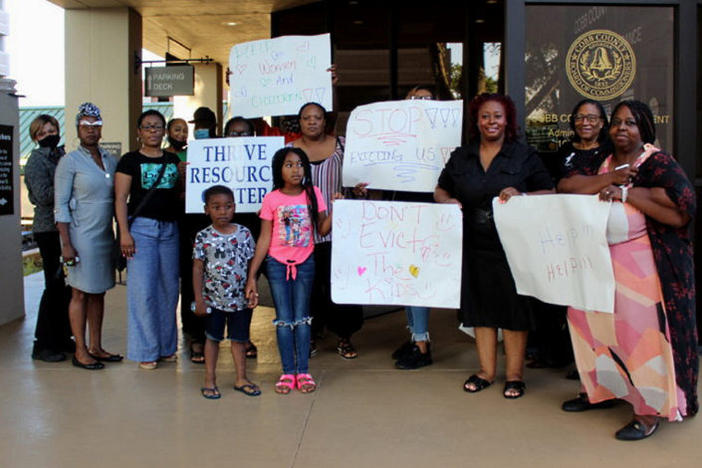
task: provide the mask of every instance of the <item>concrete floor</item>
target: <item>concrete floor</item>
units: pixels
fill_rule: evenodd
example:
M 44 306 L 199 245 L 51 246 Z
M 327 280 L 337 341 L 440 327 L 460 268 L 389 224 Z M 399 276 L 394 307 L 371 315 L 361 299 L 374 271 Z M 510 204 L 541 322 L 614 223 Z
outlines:
M 73 368 L 69 361 L 52 365 L 30 359 L 36 308 L 42 284 L 41 274 L 26 278 L 28 318 L 0 327 L 0 467 L 144 467 L 244 466 L 249 467 L 490 467 L 494 466 L 585 467 L 635 466 L 656 467 L 700 467 L 702 454 L 702 421 L 699 417 L 680 424 L 665 424 L 653 438 L 634 443 L 616 442 L 612 433 L 631 418 L 626 404 L 611 410 L 576 414 L 562 413 L 559 403 L 575 395 L 577 384 L 563 378 L 564 370 L 526 370 L 527 395 L 511 402 L 501 396 L 502 379 L 479 394 L 465 394 L 460 385 L 477 366 L 475 347 L 456 327 L 454 311 L 433 311 L 431 321 L 435 365 L 416 371 L 396 371 L 388 354 L 406 338 L 403 314 L 394 313 L 369 320 L 354 340 L 361 357 L 347 362 L 335 354 L 335 342 L 331 335 L 320 343 L 320 353 L 310 363 L 320 388 L 313 394 L 276 395 L 272 388 L 280 372 L 270 308 L 261 307 L 255 312 L 252 336 L 259 348 L 259 360 L 249 362 L 250 378 L 261 385 L 264 395 L 253 399 L 231 390 L 233 368 L 229 353 L 221 353 L 218 383 L 224 397 L 215 401 L 204 400 L 199 394 L 204 368 L 190 363 L 180 346 L 178 363 L 166 363 L 154 371 L 139 370 L 133 361 L 110 365 L 103 371 L 92 372 Z M 125 353 L 125 286 L 118 286 L 108 293 L 104 341 L 106 350 Z

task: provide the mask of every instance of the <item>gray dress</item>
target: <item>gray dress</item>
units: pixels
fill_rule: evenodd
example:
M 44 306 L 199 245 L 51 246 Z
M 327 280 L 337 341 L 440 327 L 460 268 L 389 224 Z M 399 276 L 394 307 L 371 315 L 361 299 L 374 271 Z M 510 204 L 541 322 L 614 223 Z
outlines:
M 76 265 L 68 268 L 67 284 L 83 292 L 95 294 L 102 293 L 114 286 L 115 278 L 112 254 L 114 245 L 113 223 L 114 205 L 114 177 L 117 160 L 105 150 L 100 148 L 104 171 L 96 164 L 87 150 L 81 147 L 60 159 L 55 176 L 55 222 L 68 223 L 70 238 L 80 260 Z

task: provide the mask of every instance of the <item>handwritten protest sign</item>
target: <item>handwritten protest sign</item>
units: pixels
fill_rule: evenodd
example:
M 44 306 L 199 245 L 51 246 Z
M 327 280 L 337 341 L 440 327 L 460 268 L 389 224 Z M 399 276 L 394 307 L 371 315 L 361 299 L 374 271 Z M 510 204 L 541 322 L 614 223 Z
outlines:
M 345 186 L 354 186 L 360 182 L 367 182 L 370 188 L 419 192 L 432 192 L 435 188 L 438 177 L 451 153 L 461 142 L 462 118 L 462 101 L 403 100 L 374 103 L 357 107 L 351 113 L 347 126 L 345 155 L 343 169 L 343 182 Z
M 338 303 L 429 306 L 451 308 L 458 308 L 460 304 L 462 248 L 462 216 L 459 208 L 455 205 L 419 203 L 362 201 L 358 200 L 339 200 L 333 206 L 332 253 L 332 300 Z
M 230 103 L 233 114 L 248 118 L 272 115 L 296 115 L 302 104 L 312 101 L 320 103 L 328 110 L 332 110 L 332 95 L 331 74 L 326 70 L 330 67 L 331 51 L 329 33 L 315 36 L 286 36 L 237 44 L 231 48 L 229 62 L 230 74 Z
M 260 208 L 263 197 L 269 192 L 272 186 L 271 160 L 275 152 L 284 146 L 284 137 L 239 137 L 235 138 L 205 139 L 191 141 L 187 149 L 186 186 L 186 213 L 202 213 L 204 203 L 202 197 L 204 190 L 214 185 L 224 185 L 232 189 L 235 195 L 236 211 L 241 213 L 257 212 Z
M 579 309 L 612 313 L 614 305 L 614 279 L 611 259 L 606 237 L 606 226 L 611 204 L 599 201 L 596 196 L 574 195 L 543 195 L 545 196 L 513 197 L 506 203 L 501 204 L 496 197 L 493 201 L 494 220 L 519 293 L 535 297 L 545 302 L 572 306 Z

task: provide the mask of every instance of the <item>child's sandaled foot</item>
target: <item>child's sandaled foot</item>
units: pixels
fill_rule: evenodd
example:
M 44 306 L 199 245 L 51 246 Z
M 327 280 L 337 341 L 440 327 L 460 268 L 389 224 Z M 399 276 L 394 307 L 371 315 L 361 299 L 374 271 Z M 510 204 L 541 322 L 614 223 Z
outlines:
M 250 382 L 239 386 L 235 385 L 233 387 L 234 390 L 243 393 L 248 396 L 252 396 L 253 397 L 261 395 L 261 389 L 255 384 Z
M 524 395 L 526 386 L 524 382 L 520 380 L 512 380 L 507 382 L 506 380 L 503 392 L 503 396 L 508 399 L 514 399 L 522 397 Z
M 316 390 L 317 386 L 311 375 L 307 373 L 303 374 L 297 374 L 297 386 L 298 390 L 302 393 L 310 393 Z
M 480 391 L 488 387 L 493 383 L 476 375 L 478 374 L 473 374 L 465 381 L 463 387 L 464 391 L 471 393 L 475 393 Z
M 217 386 L 212 386 L 214 387 L 202 387 L 201 389 L 201 393 L 204 398 L 209 399 L 217 399 L 221 398 L 221 395 L 219 391 Z
M 257 348 L 253 342 L 249 341 L 248 341 L 247 345 L 246 343 L 245 354 L 246 358 L 254 359 L 257 358 Z
M 204 349 L 203 344 L 199 343 L 191 343 L 190 350 L 190 359 L 192 363 L 200 364 L 204 364 L 205 362 Z
M 286 394 L 290 393 L 293 388 L 295 387 L 296 383 L 296 379 L 294 375 L 290 374 L 282 374 L 279 380 L 275 385 L 275 389 L 276 393 L 282 394 Z
M 344 339 L 342 338 L 338 340 L 337 351 L 339 355 L 343 358 L 348 360 L 358 358 L 358 353 L 354 347 L 351 343 L 349 339 Z

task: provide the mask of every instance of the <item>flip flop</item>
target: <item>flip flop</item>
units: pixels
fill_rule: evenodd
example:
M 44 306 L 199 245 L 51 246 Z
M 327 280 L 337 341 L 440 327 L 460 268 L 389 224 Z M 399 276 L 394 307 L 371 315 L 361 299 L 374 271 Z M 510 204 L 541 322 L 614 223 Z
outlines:
M 246 358 L 253 359 L 257 358 L 257 348 L 253 342 L 249 341 L 245 349 L 245 354 Z
M 239 387 L 233 386 L 233 390 L 244 393 L 245 395 L 253 397 L 261 395 L 261 390 L 257 385 L 253 384 L 245 384 Z
M 221 398 L 221 394 L 217 386 L 213 386 L 215 387 L 202 387 L 201 389 L 201 393 L 204 398 L 209 399 L 217 399 Z M 212 392 L 209 394 L 205 392 L 209 392 L 207 391 Z

